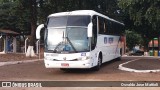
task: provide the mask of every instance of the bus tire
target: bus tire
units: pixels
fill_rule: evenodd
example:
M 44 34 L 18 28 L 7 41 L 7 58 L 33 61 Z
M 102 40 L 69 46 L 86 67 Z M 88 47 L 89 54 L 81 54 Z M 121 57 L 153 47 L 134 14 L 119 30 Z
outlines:
M 100 70 L 102 62 L 102 59 L 99 57 L 98 59 L 97 66 L 94 67 L 93 70 L 98 71 Z
M 121 57 L 119 57 L 118 56 L 117 61 L 121 61 Z

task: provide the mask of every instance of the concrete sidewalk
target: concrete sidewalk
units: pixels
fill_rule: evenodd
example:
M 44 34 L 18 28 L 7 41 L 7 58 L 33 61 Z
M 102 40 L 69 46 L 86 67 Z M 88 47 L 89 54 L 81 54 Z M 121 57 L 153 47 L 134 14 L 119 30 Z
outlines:
M 129 58 L 150 58 L 157 59 L 155 58 L 160 59 L 160 56 L 128 56 L 124 55 L 124 56 L 121 57 L 124 58 L 122 57 L 126 58 L 124 57 Z
M 36 59 L 34 60 L 29 60 L 17 61 L 10 61 L 4 62 L 0 62 L 0 66 L 10 65 L 15 64 L 27 63 L 31 62 L 42 61 L 44 59 Z

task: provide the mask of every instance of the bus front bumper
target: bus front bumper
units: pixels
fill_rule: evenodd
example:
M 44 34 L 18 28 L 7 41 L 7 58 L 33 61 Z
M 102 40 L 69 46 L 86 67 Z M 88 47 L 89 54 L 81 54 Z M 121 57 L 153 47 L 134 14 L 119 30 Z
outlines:
M 48 60 L 44 60 L 45 66 L 47 68 L 89 68 L 93 67 L 93 63 L 88 62 L 91 60 L 74 61 L 56 61 Z

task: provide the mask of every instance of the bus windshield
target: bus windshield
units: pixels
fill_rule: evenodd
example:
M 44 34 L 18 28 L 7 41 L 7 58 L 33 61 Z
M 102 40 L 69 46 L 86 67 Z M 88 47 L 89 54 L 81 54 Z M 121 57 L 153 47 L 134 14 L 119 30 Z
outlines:
M 90 47 L 89 40 L 87 36 L 87 27 L 90 21 L 89 16 L 73 16 L 73 17 L 71 16 L 64 18 L 64 16 L 62 17 L 54 18 L 56 19 L 55 21 L 52 17 L 51 19 L 52 19 L 51 21 L 49 20 L 46 32 L 47 32 L 46 37 L 45 48 L 48 52 L 61 53 L 72 53 L 81 52 L 85 52 L 91 50 L 89 49 Z M 58 20 L 59 18 L 60 20 L 64 19 L 63 22 Z M 83 20 L 84 18 L 84 22 Z

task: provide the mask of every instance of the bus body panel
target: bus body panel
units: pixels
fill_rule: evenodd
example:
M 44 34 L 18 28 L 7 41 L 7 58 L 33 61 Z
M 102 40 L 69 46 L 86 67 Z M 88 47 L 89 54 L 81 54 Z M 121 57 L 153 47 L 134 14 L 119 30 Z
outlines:
M 45 58 L 44 59 L 45 67 L 48 68 L 89 68 L 93 67 L 94 64 L 91 62 L 94 62 L 90 60 L 92 60 L 92 57 L 90 57 L 90 53 L 88 52 L 84 52 L 80 53 L 76 53 L 70 54 L 72 53 L 68 54 L 59 54 L 53 53 L 55 54 L 51 53 L 45 53 L 44 56 Z M 66 64 L 66 66 L 64 65 L 62 64 Z
M 44 60 L 45 66 L 47 68 L 89 68 L 94 67 L 91 65 L 93 65 L 89 60 L 81 61 L 56 61 Z M 64 64 L 66 65 L 63 65 Z
M 119 45 L 119 40 L 120 36 L 106 35 L 99 35 L 97 41 L 97 49 L 98 49 L 102 52 L 103 58 L 104 58 L 102 62 L 106 62 L 112 60 L 112 59 L 120 57 L 120 48 L 117 46 L 119 46 L 118 43 Z
M 64 61 L 64 60 L 68 61 L 72 61 L 76 59 L 87 57 L 90 57 L 90 53 L 88 52 L 83 52 L 79 53 L 71 53 L 67 54 L 66 52 L 66 54 L 56 53 L 44 53 L 44 57 L 47 58 L 54 60 L 60 61 Z

